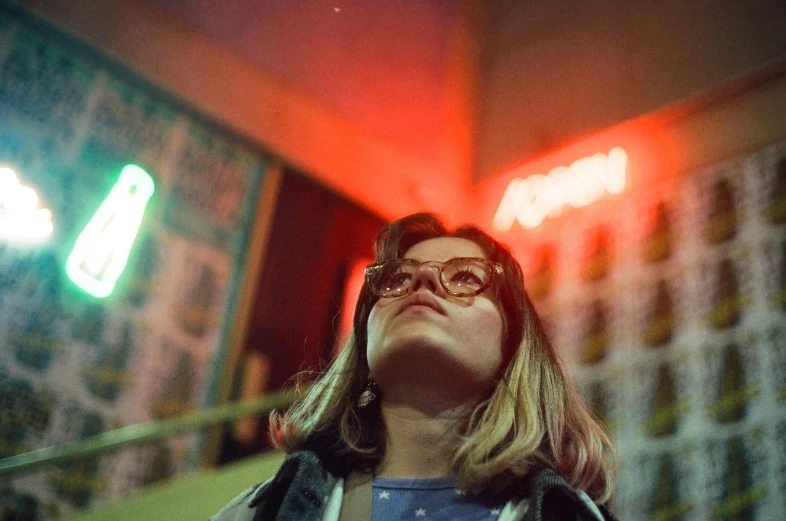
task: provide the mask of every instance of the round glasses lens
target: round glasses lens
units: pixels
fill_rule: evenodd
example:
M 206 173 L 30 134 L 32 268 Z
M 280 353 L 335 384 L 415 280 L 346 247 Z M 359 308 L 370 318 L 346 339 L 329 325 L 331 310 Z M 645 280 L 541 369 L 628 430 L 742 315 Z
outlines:
M 378 294 L 385 296 L 395 296 L 404 294 L 408 289 L 414 275 L 418 267 L 414 262 L 402 260 L 393 260 L 376 267 L 369 276 L 369 283 Z
M 453 259 L 445 264 L 442 270 L 442 284 L 446 289 L 454 294 L 461 295 L 468 295 L 477 294 L 489 284 L 492 276 L 492 272 L 489 265 L 479 260 L 471 259 Z

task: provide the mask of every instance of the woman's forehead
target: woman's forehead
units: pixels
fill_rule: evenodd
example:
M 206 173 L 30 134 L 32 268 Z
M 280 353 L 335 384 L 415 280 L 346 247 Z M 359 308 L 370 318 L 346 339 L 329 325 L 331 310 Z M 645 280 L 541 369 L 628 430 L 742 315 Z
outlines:
M 485 254 L 478 244 L 468 239 L 453 237 L 440 237 L 422 241 L 414 245 L 405 252 L 403 257 L 413 259 L 420 262 L 433 261 L 444 262 L 456 257 L 477 257 L 486 258 Z

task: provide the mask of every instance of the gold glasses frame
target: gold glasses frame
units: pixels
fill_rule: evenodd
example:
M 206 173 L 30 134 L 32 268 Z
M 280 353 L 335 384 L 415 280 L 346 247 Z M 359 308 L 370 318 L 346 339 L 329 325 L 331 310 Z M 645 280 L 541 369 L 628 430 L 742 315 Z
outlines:
M 391 293 L 381 292 L 375 283 L 374 275 L 387 268 L 392 264 L 401 265 L 409 264 L 412 265 L 417 269 L 424 264 L 439 265 L 438 275 L 438 279 L 442 287 L 449 295 L 459 297 L 465 297 L 476 296 L 482 293 L 491 286 L 495 276 L 503 273 L 503 268 L 500 263 L 477 257 L 456 257 L 445 262 L 431 261 L 420 262 L 413 259 L 401 258 L 397 258 L 369 265 L 365 269 L 365 276 L 366 282 L 370 290 L 376 295 L 380 297 L 387 298 L 400 297 L 408 294 L 412 285 L 410 281 L 404 290 Z M 489 269 L 489 278 L 482 286 L 470 292 L 456 292 L 448 288 L 443 277 L 445 267 L 468 261 L 482 263 Z

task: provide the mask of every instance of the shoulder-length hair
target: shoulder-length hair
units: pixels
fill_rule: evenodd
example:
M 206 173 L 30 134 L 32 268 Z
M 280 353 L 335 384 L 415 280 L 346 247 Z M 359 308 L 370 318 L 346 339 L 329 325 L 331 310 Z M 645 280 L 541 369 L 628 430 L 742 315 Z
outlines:
M 403 256 L 413 245 L 432 238 L 453 237 L 469 239 L 478 245 L 489 259 L 503 264 L 503 275 L 495 278 L 490 290 L 502 313 L 504 330 L 502 369 L 499 380 L 472 412 L 458 436 L 451 467 L 464 491 L 479 487 L 516 492 L 522 479 L 532 469 L 545 466 L 555 470 L 577 489 L 584 490 L 600 504 L 611 501 L 616 459 L 609 437 L 583 404 L 550 342 L 524 287 L 522 271 L 509 249 L 476 227 L 466 225 L 450 231 L 432 214 L 418 213 L 388 224 L 378 234 L 375 243 L 376 263 Z M 356 403 L 370 380 L 366 353 L 368 316 L 378 299 L 364 282 L 356 305 L 352 333 L 346 344 L 324 373 L 310 386 L 301 400 L 284 414 L 271 414 L 270 433 L 273 445 L 287 453 L 307 449 L 317 452 L 333 472 L 343 476 L 354 470 L 374 471 L 384 456 L 387 438 L 378 400 L 362 409 Z

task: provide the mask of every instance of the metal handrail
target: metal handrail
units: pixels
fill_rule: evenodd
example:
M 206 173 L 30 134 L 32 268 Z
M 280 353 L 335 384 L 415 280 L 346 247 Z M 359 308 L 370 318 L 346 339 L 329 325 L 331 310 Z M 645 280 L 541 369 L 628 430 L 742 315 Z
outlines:
M 200 410 L 170 419 L 132 425 L 86 438 L 73 443 L 52 446 L 5 458 L 0 460 L 0 477 L 28 471 L 41 466 L 90 457 L 127 446 L 151 441 L 175 434 L 190 431 L 223 423 L 248 416 L 285 408 L 294 402 L 299 392 L 293 388 L 268 394 L 257 399 L 227 404 Z

